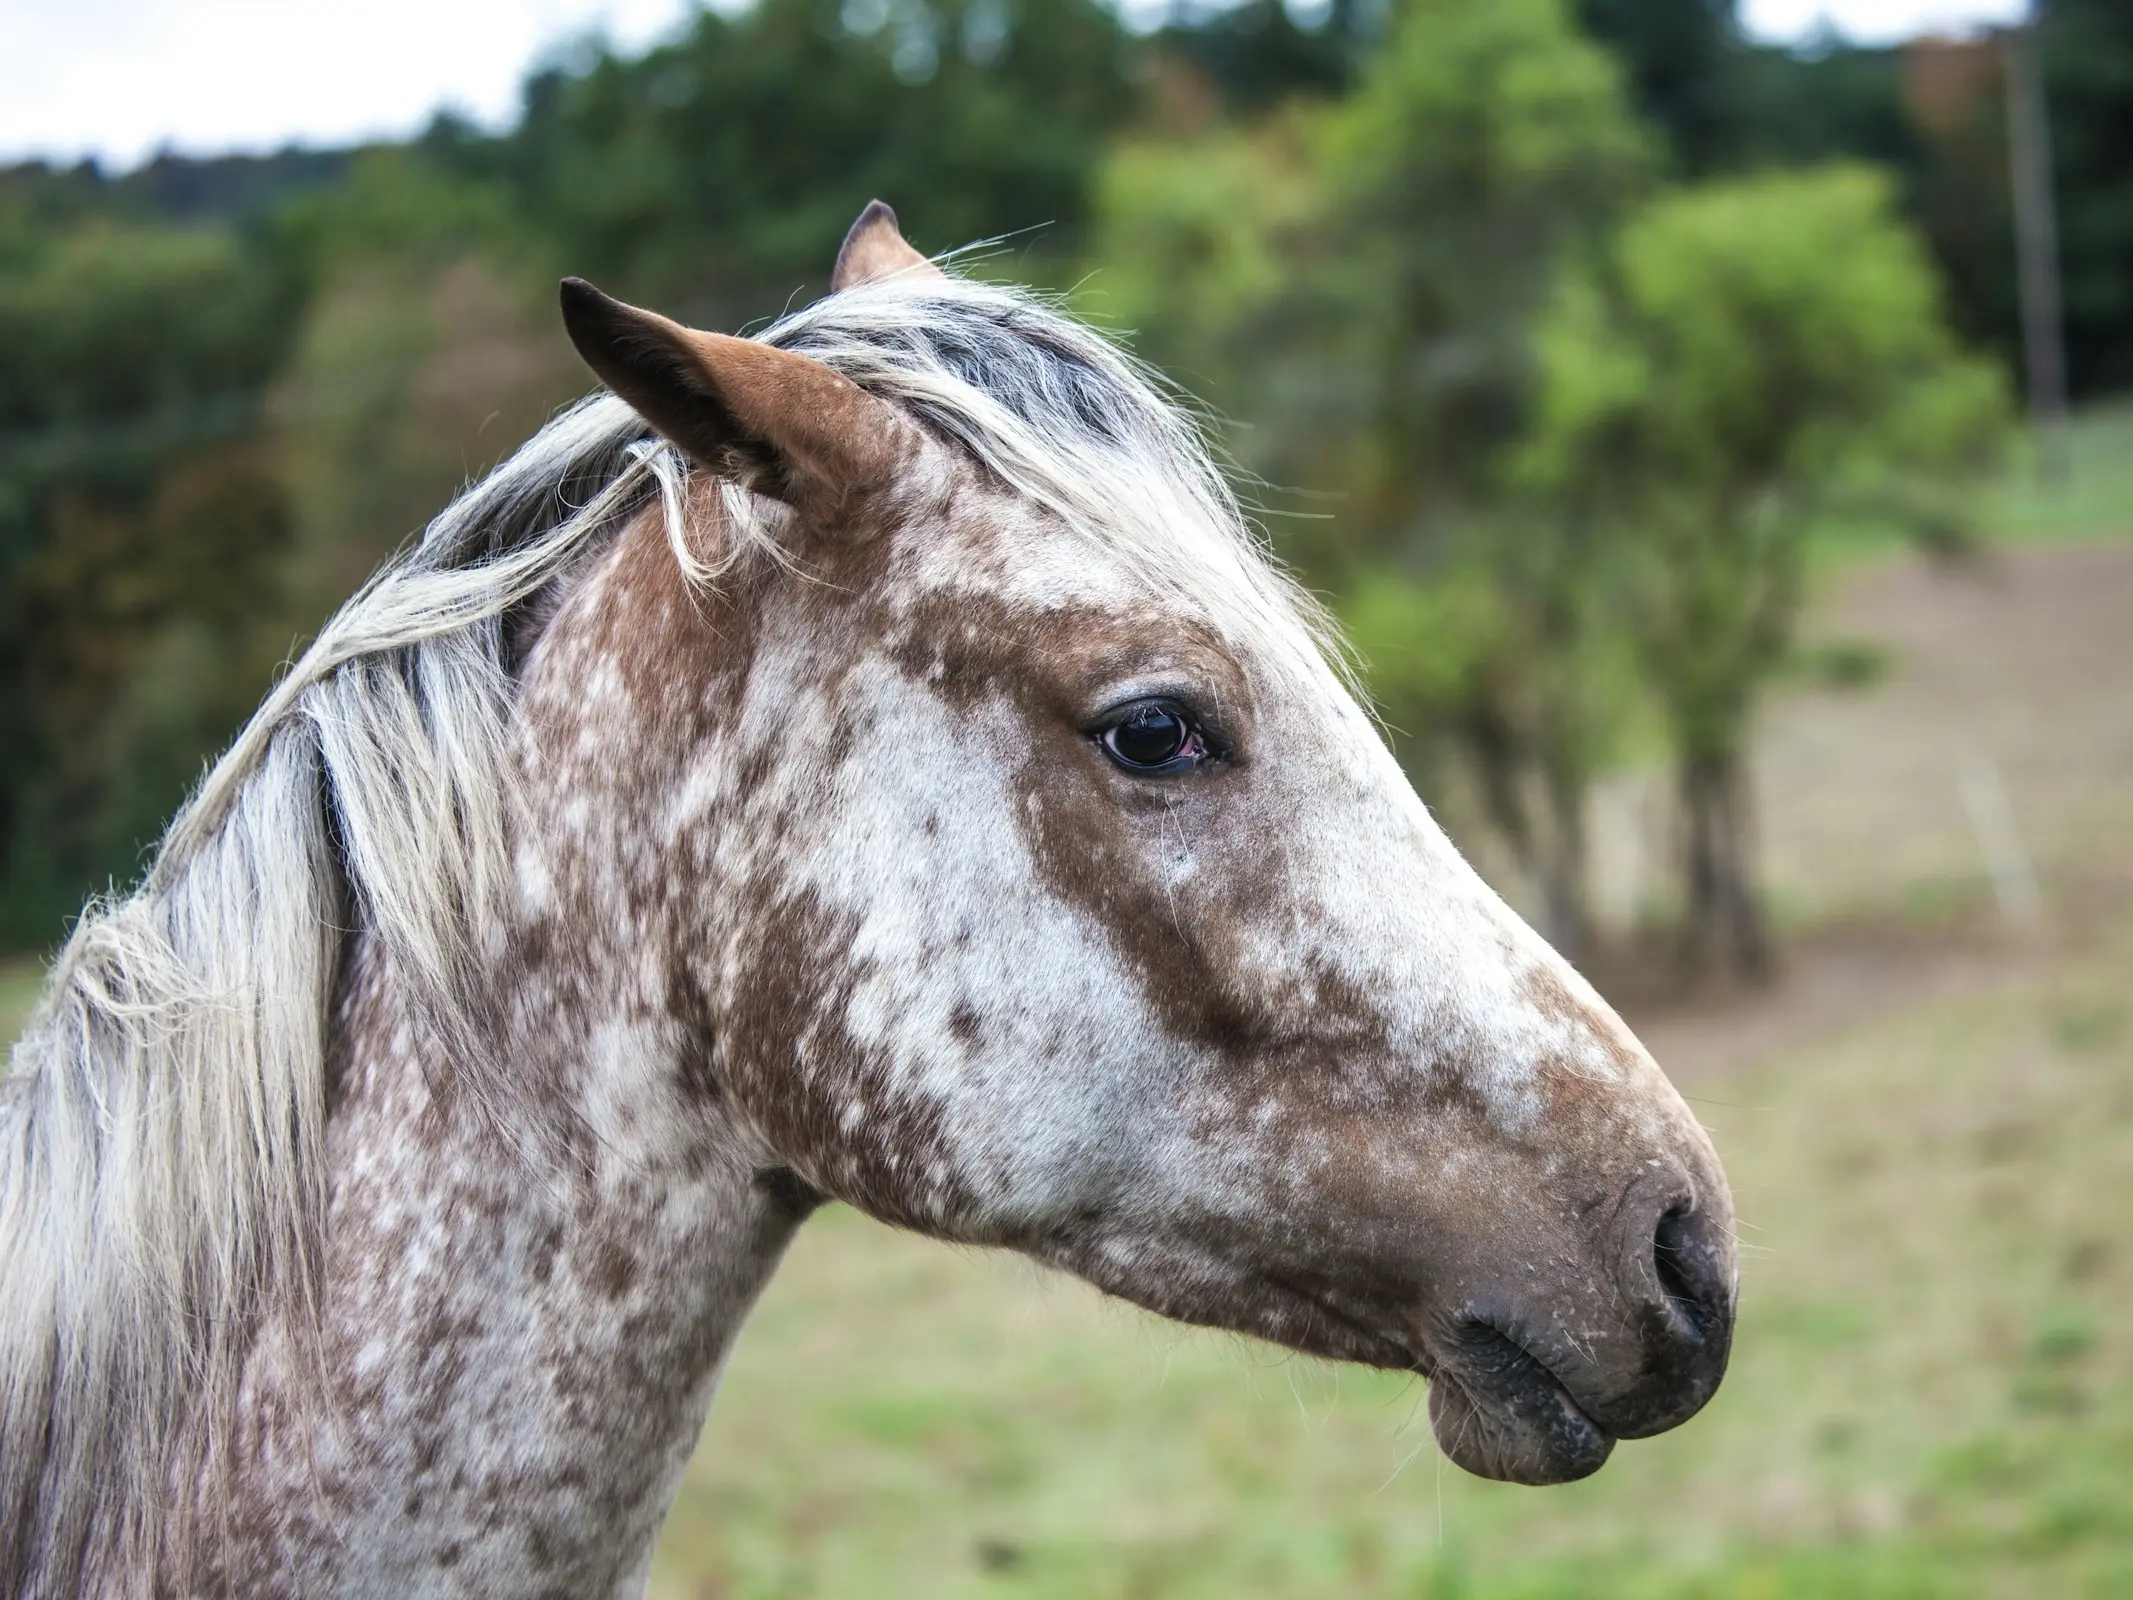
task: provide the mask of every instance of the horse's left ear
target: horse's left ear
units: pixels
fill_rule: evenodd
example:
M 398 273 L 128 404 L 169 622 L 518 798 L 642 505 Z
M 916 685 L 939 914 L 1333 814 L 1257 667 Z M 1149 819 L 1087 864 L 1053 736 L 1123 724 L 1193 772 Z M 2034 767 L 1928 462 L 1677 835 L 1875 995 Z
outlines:
M 704 466 L 745 474 L 750 487 L 809 512 L 828 514 L 848 498 L 892 483 L 920 442 L 917 427 L 898 408 L 809 357 L 749 340 L 687 328 L 655 313 L 617 301 L 582 279 L 566 278 L 559 287 L 563 320 L 574 346 L 594 372 L 664 437 Z
M 895 211 L 884 202 L 876 198 L 868 203 L 849 231 L 841 247 L 832 272 L 831 288 L 834 293 L 862 284 L 895 278 L 918 279 L 945 277 L 939 267 L 909 244 L 901 233 Z

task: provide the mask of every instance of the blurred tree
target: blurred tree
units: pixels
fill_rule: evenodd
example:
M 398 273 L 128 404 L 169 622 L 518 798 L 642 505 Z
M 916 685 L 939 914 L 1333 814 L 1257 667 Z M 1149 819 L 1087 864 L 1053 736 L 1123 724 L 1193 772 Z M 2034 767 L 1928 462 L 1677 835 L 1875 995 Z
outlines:
M 229 233 L 90 222 L 15 233 L 0 258 L 0 741 L 0 919 L 11 933 L 52 932 L 88 883 L 125 875 L 203 755 L 229 730 L 214 710 L 226 679 L 205 673 L 190 722 L 171 724 L 148 764 L 128 733 L 149 663 L 172 628 L 222 630 L 247 606 L 281 551 L 287 519 L 259 422 L 259 391 L 285 348 L 295 298 L 286 279 Z
M 1351 501 L 1342 523 L 1373 550 L 1426 546 L 1489 488 L 1502 449 L 1523 430 L 1533 381 L 1529 328 L 1564 259 L 1597 239 L 1647 180 L 1649 153 L 1608 60 L 1571 29 L 1558 0 L 1508 0 L 1483 8 L 1446 0 L 1412 0 L 1352 96 L 1309 115 L 1304 134 L 1321 204 L 1286 236 L 1295 278 L 1275 308 L 1299 358 L 1319 369 L 1295 408 L 1268 416 L 1282 444 L 1269 464 L 1307 484 L 1341 487 Z
M 1255 408 L 1268 386 L 1268 367 L 1283 352 L 1267 340 L 1278 330 L 1283 300 L 1294 275 L 1293 234 L 1313 221 L 1322 202 L 1318 171 L 1307 148 L 1308 119 L 1291 111 L 1247 129 L 1224 123 L 1195 129 L 1184 139 L 1160 136 L 1122 140 L 1111 152 L 1098 179 L 1096 268 L 1076 298 L 1088 315 L 1128 332 L 1141 355 L 1177 377 L 1206 402 Z
M 581 65 L 548 69 L 529 82 L 522 126 L 503 142 L 462 141 L 462 162 L 509 178 L 524 210 L 557 240 L 571 268 L 719 327 L 776 310 L 794 292 L 822 288 L 842 234 L 869 197 L 889 197 L 922 248 L 936 249 L 1023 229 L 1044 228 L 1039 252 L 1062 260 L 1080 245 L 1089 184 L 1107 138 L 1137 107 L 1128 57 L 1137 47 L 1108 8 L 1087 0 L 762 0 L 742 10 L 701 10 L 686 37 L 629 61 L 601 49 Z
M 309 282 L 306 312 L 270 399 L 293 522 L 282 604 L 263 619 L 281 649 L 318 625 L 394 548 L 419 531 L 462 487 L 536 431 L 556 408 L 594 386 L 559 330 L 554 304 L 559 248 L 519 215 L 502 185 L 456 177 L 420 151 L 373 151 L 357 162 L 347 183 L 286 213 L 286 246 Z
M 1806 539 L 1818 515 L 1839 504 L 1870 504 L 1929 535 L 1944 536 L 1961 514 L 1953 495 L 1987 463 L 2008 422 L 2004 387 L 1995 369 L 1961 353 L 1947 328 L 1922 246 L 1894 216 L 1888 182 L 1865 169 L 1838 168 L 1722 183 L 1661 196 L 1633 220 L 1601 263 L 1566 279 L 1541 328 L 1545 400 L 1519 468 L 1529 487 L 1559 497 L 1579 521 L 1613 527 L 1642 555 L 1629 590 L 1633 631 L 1673 738 L 1683 825 L 1686 956 L 1754 976 L 1767 968 L 1769 940 L 1754 881 L 1744 757 L 1754 703 L 1786 656 L 1802 597 Z
M 1739 160 L 1743 121 L 1739 104 L 1743 43 L 1737 21 L 1737 0 L 1575 0 L 1578 22 L 1621 60 L 1636 110 L 1663 135 L 1679 167 L 1692 175 L 1722 168 Z
M 2048 95 L 2056 166 L 2071 378 L 2077 395 L 2133 390 L 2133 32 L 2133 9 L 2119 0 L 2046 0 L 2040 45 Z
M 1334 97 L 1348 90 L 1361 64 L 1382 39 L 1389 7 L 1364 0 L 1338 0 L 1308 9 L 1278 0 L 1242 0 L 1238 4 L 1194 7 L 1173 15 L 1154 40 L 1159 53 L 1191 66 L 1214 87 L 1222 107 L 1232 116 L 1252 117 L 1298 96 Z
M 1734 0 L 1576 0 L 1579 19 L 1623 64 L 1639 109 L 1665 136 L 1677 172 L 1711 177 L 1847 158 L 1882 163 L 1898 174 L 1904 208 L 1924 231 L 1948 288 L 1948 312 L 1958 332 L 1995 350 L 2011 373 L 2017 370 L 2020 341 L 1998 40 L 1922 40 L 1900 47 L 1852 47 L 1833 35 L 1793 49 L 1757 44 L 1740 31 Z M 2105 394 L 2133 386 L 2133 212 L 2123 197 L 2133 190 L 2133 9 L 2119 0 L 2041 0 L 2041 55 L 2056 154 L 2072 383 L 2076 394 Z
M 338 183 L 353 157 L 347 150 L 291 150 L 268 155 L 234 155 L 200 158 L 161 153 L 134 171 L 112 176 L 93 160 L 59 168 L 38 160 L 0 168 L 0 251 L 31 246 L 44 237 L 93 220 L 141 224 L 184 222 L 245 230 L 266 221 L 288 199 Z

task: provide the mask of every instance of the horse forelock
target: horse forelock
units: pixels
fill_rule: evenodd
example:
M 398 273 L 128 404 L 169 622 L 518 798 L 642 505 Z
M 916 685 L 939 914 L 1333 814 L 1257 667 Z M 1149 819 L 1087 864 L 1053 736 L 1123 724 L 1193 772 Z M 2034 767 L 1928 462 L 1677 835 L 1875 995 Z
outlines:
M 1302 637 L 1354 689 L 1349 655 L 1324 607 L 1284 572 L 1246 514 L 1195 410 L 1164 379 L 1098 331 L 1024 291 L 952 277 L 866 285 L 816 302 L 766 330 L 763 339 L 819 359 L 870 391 L 902 405 L 1016 499 L 1051 514 L 1071 536 L 1054 553 L 1109 561 L 1135 587 L 1181 604 L 1242 639 L 1269 631 Z M 1002 530 L 991 553 L 1002 563 L 1030 558 L 1034 542 Z M 980 580 L 995 584 L 1008 575 L 996 567 Z

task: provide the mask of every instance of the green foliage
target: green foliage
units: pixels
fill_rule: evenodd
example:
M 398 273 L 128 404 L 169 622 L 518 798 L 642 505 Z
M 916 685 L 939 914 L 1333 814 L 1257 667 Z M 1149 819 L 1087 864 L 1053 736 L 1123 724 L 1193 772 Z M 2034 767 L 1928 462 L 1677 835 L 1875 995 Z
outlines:
M 1600 232 L 1644 182 L 1648 149 L 1626 108 L 1612 64 L 1571 28 L 1557 0 L 1512 0 L 1482 8 L 1444 0 L 1415 0 L 1350 97 L 1313 115 L 1304 132 L 1321 206 L 1290 238 L 1296 282 L 1280 308 L 1310 377 L 1294 390 L 1301 403 L 1265 418 L 1285 443 L 1270 454 L 1276 470 L 1314 487 L 1338 486 L 1347 498 L 1342 523 L 1378 552 L 1428 541 L 1432 521 L 1485 492 L 1498 452 L 1522 430 L 1532 380 L 1528 329 L 1563 256 Z
M 1016 230 L 1044 227 L 1047 250 L 1074 248 L 1103 139 L 1132 111 L 1136 95 L 1125 67 L 1129 43 L 1111 13 L 1086 0 L 786 0 L 767 0 L 740 11 L 702 10 L 687 38 L 629 61 L 603 53 L 582 70 L 552 69 L 529 83 L 522 127 L 498 149 L 466 153 L 510 177 L 524 209 L 554 234 L 578 272 L 612 279 L 618 288 L 712 316 L 762 314 L 804 285 L 821 287 L 842 234 L 869 197 L 892 196 L 919 247 L 934 250 Z
M 1643 555 L 1636 629 L 1685 756 L 1736 758 L 1753 696 L 1786 652 L 1801 596 L 1806 541 L 1817 512 L 1847 501 L 1895 505 L 1923 521 L 1933 514 L 1910 490 L 1923 479 L 1954 493 L 1989 461 L 2008 423 L 2003 385 L 1994 369 L 1960 353 L 1940 316 L 1933 276 L 1915 239 L 1892 215 L 1886 182 L 1863 169 L 1842 168 L 1711 185 L 1661 196 L 1632 221 L 1602 263 L 1565 281 L 1540 331 L 1546 395 L 1521 467 L 1527 482 L 1620 527 Z
M 1999 373 L 1959 351 L 1940 314 L 1935 282 L 1916 238 L 1893 217 L 1886 181 L 1865 169 L 1836 168 L 1715 184 L 1659 196 L 1629 223 L 1604 257 L 1565 280 L 1539 332 L 1546 383 L 1535 431 L 1520 460 L 1522 482 L 1604 533 L 1629 574 L 1623 618 L 1669 726 L 1684 813 L 1685 955 L 1698 966 L 1717 954 L 1741 972 L 1761 972 L 1770 954 L 1752 870 L 1742 769 L 1752 710 L 1791 652 L 1813 531 L 1832 507 L 1871 505 L 1942 544 L 1963 524 L 1962 490 L 1988 463 L 2008 424 Z
M 1343 495 L 1331 564 L 1426 543 L 1430 512 L 1482 492 L 1496 452 L 1520 431 L 1532 371 L 1526 332 L 1564 250 L 1594 236 L 1642 184 L 1648 148 L 1624 108 L 1611 64 L 1571 29 L 1557 0 L 1509 0 L 1487 7 L 1414 0 L 1347 99 L 1299 108 L 1254 133 L 1221 132 L 1177 145 L 1132 144 L 1108 166 L 1100 192 L 1099 260 L 1119 264 L 1124 319 L 1150 332 L 1152 353 L 1204 380 L 1215 402 L 1256 424 L 1238 452 L 1268 478 Z
M 534 432 L 554 408 L 585 391 L 587 377 L 554 326 L 554 285 L 567 260 L 553 238 L 522 213 L 504 181 L 468 175 L 432 147 L 367 151 L 352 162 L 345 182 L 283 208 L 276 240 L 302 273 L 308 292 L 304 322 L 269 394 L 269 412 L 278 429 L 280 475 L 290 501 L 293 547 L 283 572 L 284 600 L 273 616 L 280 646 L 314 628 L 388 553 L 418 531 L 460 487 Z
M 1097 268 L 1079 294 L 1083 310 L 1129 335 L 1138 353 L 1178 377 L 1207 400 L 1246 408 L 1259 399 L 1279 305 L 1293 272 L 1283 243 L 1290 228 L 1316 204 L 1315 174 L 1300 146 L 1298 118 L 1285 117 L 1254 129 L 1221 127 L 1182 141 L 1142 138 L 1123 141 L 1107 156 L 1096 185 Z
M 1344 598 L 1342 617 L 1350 641 L 1365 664 L 1372 695 L 1398 738 L 1453 719 L 1478 697 L 1473 678 L 1485 662 L 1501 654 L 1512 628 L 1499 590 L 1482 570 L 1468 565 L 1423 583 L 1388 568 L 1373 569 L 1359 579 Z
M 15 939 L 48 937 L 90 884 L 132 872 L 138 848 L 257 689 L 256 669 L 193 642 L 245 625 L 267 591 L 267 572 L 286 535 L 286 516 L 258 434 L 258 392 L 285 352 L 294 304 L 285 276 L 225 232 L 93 221 L 23 239 L 0 266 L 0 734 L 8 755 L 0 774 L 0 857 L 8 883 L 0 929 Z
M 295 196 L 276 211 L 273 221 L 274 245 L 312 295 L 351 267 L 384 264 L 411 276 L 434 270 L 474 252 L 519 258 L 528 280 L 553 278 L 561 258 L 548 229 L 522 213 L 509 186 L 499 179 L 462 171 L 456 162 L 427 147 L 385 147 L 355 153 L 337 185 Z
M 280 354 L 285 328 L 270 279 L 227 233 L 91 224 L 52 238 L 38 239 L 0 274 L 0 428 L 13 432 L 178 410 L 253 389 Z M 15 439 L 15 454 L 39 448 Z
M 348 258 L 314 296 L 300 339 L 272 393 L 271 413 L 281 430 L 279 465 L 292 516 L 292 547 L 283 571 L 283 601 L 273 614 L 278 646 L 314 629 L 393 549 L 418 532 L 458 490 L 533 433 L 556 408 L 584 392 L 588 382 L 573 354 L 553 330 L 553 278 L 500 251 L 469 249 L 430 265 L 392 256 Z

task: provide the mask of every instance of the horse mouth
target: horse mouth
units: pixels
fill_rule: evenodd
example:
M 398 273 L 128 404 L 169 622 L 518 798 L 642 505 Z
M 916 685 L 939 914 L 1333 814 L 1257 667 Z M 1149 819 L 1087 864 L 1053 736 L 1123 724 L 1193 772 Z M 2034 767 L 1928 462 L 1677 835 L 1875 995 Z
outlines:
M 1616 1440 L 1587 1415 L 1550 1368 L 1511 1338 L 1488 1323 L 1462 1322 L 1441 1359 L 1430 1366 L 1429 1414 L 1434 1435 L 1444 1454 L 1462 1469 L 1485 1478 L 1536 1486 L 1566 1483 L 1589 1476 L 1606 1462 Z
M 1512 1335 L 1473 1312 L 1457 1317 L 1441 1339 L 1424 1342 L 1421 1353 L 1408 1341 L 1388 1339 L 1369 1319 L 1348 1313 L 1328 1297 L 1276 1281 L 1276 1286 L 1358 1340 L 1358 1348 L 1338 1350 L 1346 1358 L 1407 1366 L 1429 1382 L 1429 1416 L 1439 1447 L 1456 1466 L 1484 1478 L 1537 1486 L 1571 1482 L 1595 1473 L 1608 1459 L 1617 1438 L 1592 1419 L 1547 1364 Z M 1406 1359 L 1384 1360 L 1387 1345 L 1407 1347 Z
M 1436 1325 L 1435 1337 L 1387 1306 L 1356 1306 L 1322 1286 L 1261 1271 L 1254 1274 L 1258 1315 L 1240 1320 L 1230 1307 L 1182 1306 L 1163 1296 L 1148 1296 L 1140 1282 L 1119 1283 L 1113 1290 L 1167 1315 L 1249 1332 L 1322 1357 L 1414 1372 L 1429 1382 L 1429 1417 L 1438 1446 L 1455 1465 L 1480 1477 L 1537 1486 L 1565 1483 L 1589 1476 L 1606 1463 L 1618 1436 L 1594 1421 L 1548 1364 L 1513 1335 L 1471 1309 Z M 1106 1276 L 1071 1258 L 1066 1263 L 1101 1285 Z

